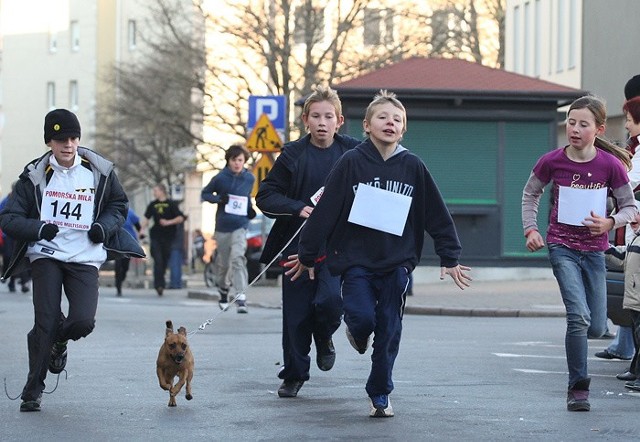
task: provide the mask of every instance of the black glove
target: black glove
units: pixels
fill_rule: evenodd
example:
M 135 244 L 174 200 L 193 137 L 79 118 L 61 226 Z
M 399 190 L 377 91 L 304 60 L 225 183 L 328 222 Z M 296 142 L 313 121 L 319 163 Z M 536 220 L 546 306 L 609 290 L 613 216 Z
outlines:
M 51 223 L 47 223 L 41 228 L 41 232 L 40 234 L 42 239 L 49 241 L 53 240 L 57 234 L 59 230 L 59 229 L 57 225 Z
M 249 207 L 248 211 L 248 215 L 247 215 L 250 220 L 255 218 L 257 214 L 256 215 L 256 211 L 252 208 L 254 207 Z
M 104 232 L 102 228 L 98 223 L 94 223 L 91 228 L 88 232 L 89 239 L 94 243 L 98 244 L 104 242 L 105 237 Z
M 229 198 L 228 194 L 223 194 L 219 195 L 219 204 L 223 204 L 225 205 L 229 202 Z

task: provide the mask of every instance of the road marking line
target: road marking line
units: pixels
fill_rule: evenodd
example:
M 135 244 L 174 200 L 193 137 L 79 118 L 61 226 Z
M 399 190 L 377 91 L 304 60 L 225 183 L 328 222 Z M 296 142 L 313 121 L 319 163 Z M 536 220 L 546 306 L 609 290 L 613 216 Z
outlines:
M 550 359 L 565 359 L 565 356 L 540 355 L 515 354 L 511 353 L 491 353 L 494 355 L 499 357 L 510 358 L 529 358 Z

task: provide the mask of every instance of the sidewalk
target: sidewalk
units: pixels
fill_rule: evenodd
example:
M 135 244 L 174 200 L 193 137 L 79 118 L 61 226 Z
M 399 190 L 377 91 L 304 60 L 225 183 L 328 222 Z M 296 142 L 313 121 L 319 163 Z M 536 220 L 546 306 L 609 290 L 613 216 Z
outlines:
M 413 295 L 407 297 L 405 314 L 464 316 L 517 317 L 560 317 L 566 315 L 556 281 L 550 274 L 532 275 L 522 271 L 511 271 L 507 269 L 495 276 L 489 276 L 480 274 L 475 277 L 471 287 L 461 290 L 448 278 L 442 281 L 430 271 L 415 276 Z M 281 286 L 279 281 L 259 281 L 246 291 L 248 307 L 281 308 Z M 187 297 L 198 299 L 208 299 L 217 302 L 219 298 L 217 290 L 205 287 L 200 274 L 188 275 Z M 500 276 L 504 279 L 494 279 Z

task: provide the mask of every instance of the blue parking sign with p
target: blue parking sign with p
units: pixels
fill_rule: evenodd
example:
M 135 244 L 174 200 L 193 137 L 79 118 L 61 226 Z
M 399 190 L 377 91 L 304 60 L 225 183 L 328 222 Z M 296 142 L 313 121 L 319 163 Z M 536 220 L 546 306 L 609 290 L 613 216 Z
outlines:
M 250 132 L 255 126 L 258 120 L 263 113 L 267 115 L 273 126 L 278 131 L 284 131 L 286 118 L 285 99 L 285 95 L 267 96 L 252 96 L 249 97 L 249 113 L 247 126 Z

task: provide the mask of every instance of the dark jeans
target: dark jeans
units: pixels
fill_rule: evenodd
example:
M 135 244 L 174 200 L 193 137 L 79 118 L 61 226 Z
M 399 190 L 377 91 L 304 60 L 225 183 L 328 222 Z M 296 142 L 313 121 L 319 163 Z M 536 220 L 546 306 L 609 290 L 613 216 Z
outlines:
M 52 259 L 42 258 L 31 263 L 33 284 L 34 326 L 28 334 L 29 372 L 22 394 L 22 400 L 36 400 L 45 388 L 44 380 L 47 374 L 52 345 L 55 341 L 77 340 L 90 334 L 94 328 L 98 301 L 98 269 L 92 266 L 74 263 L 66 263 Z M 61 306 L 63 288 L 68 301 L 69 311 L 64 319 Z
M 154 282 L 154 288 L 165 288 L 166 286 L 165 275 L 169 262 L 171 251 L 171 246 L 173 238 L 151 238 L 150 251 L 154 262 L 153 266 Z
M 122 285 L 127 275 L 130 265 L 130 258 L 117 258 L 114 263 L 115 275 L 115 285 L 119 293 L 121 291 Z
M 283 275 L 282 282 L 282 295 L 283 335 L 282 339 L 283 353 L 283 367 L 277 377 L 286 380 L 309 380 L 310 359 L 309 355 L 311 347 L 312 337 L 316 340 L 326 340 L 330 338 L 340 325 L 342 314 L 342 300 L 340 294 L 340 279 L 330 275 L 325 265 L 316 266 L 315 280 L 310 280 L 307 272 L 295 281 L 291 281 L 290 277 Z
M 630 365 L 630 371 L 636 375 L 636 376 L 640 375 L 640 312 L 635 310 L 630 310 L 631 315 L 632 319 L 632 324 L 633 336 L 635 347 L 635 351 L 634 356 Z
M 386 273 L 373 272 L 362 267 L 352 267 L 345 272 L 342 277 L 342 293 L 344 308 L 344 321 L 352 336 L 358 340 L 364 340 L 373 333 L 373 352 L 371 358 L 372 364 L 368 380 L 366 384 L 366 391 L 370 397 L 377 395 L 389 394 L 393 390 L 392 371 L 399 350 L 402 328 L 402 320 L 409 281 L 409 275 L 407 269 L 400 267 L 393 271 Z

